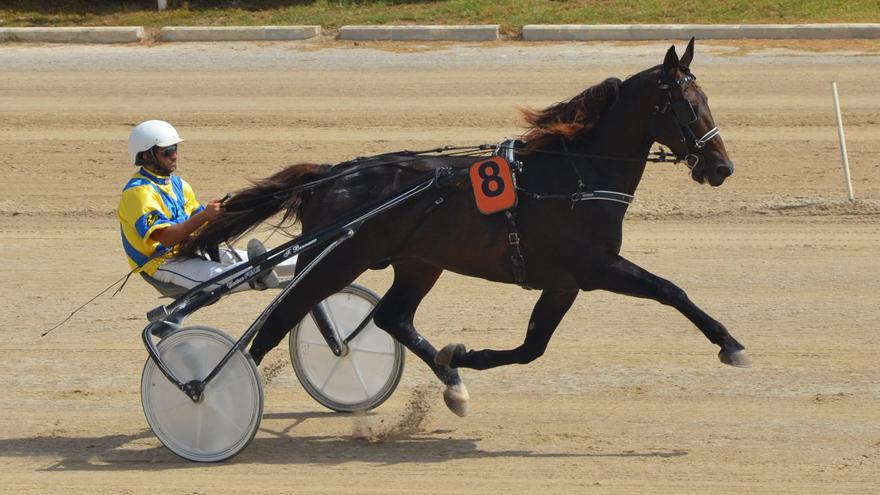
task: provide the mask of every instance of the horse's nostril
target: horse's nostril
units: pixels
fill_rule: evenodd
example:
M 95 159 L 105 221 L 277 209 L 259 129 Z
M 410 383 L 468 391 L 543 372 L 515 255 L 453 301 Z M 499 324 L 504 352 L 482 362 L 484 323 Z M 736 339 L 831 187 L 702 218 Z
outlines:
M 726 178 L 732 175 L 734 169 L 733 164 L 726 164 L 718 167 L 717 172 L 720 177 Z

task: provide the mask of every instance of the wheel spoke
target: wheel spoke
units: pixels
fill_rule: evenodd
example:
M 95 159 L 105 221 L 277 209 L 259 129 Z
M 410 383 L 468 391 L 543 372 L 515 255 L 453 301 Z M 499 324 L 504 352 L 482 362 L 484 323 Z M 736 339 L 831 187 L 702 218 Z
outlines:
M 235 419 L 231 417 L 227 414 L 220 408 L 215 407 L 214 405 L 209 403 L 207 406 L 217 417 L 224 419 L 227 423 L 231 425 L 240 433 L 244 433 L 245 429 L 237 423 Z
M 219 362 L 223 355 L 229 350 L 225 346 L 218 348 L 215 342 L 205 340 L 199 341 L 200 347 L 198 350 L 199 358 L 198 364 L 201 366 L 197 374 L 191 378 L 202 380 L 208 375 Z
M 192 402 L 183 392 L 178 392 L 183 398 L 183 400 L 178 400 L 171 403 L 165 407 L 155 407 L 159 405 L 154 401 L 151 402 L 151 409 L 156 417 L 164 414 L 173 412 L 181 408 L 186 406 Z M 163 400 L 168 398 L 167 397 L 163 397 Z
M 350 360 L 350 364 L 356 375 L 364 393 L 366 399 L 370 399 L 370 393 L 363 377 L 358 366 L 357 367 L 354 360 Z
M 336 359 L 323 384 L 318 389 L 323 393 L 327 385 L 328 385 L 340 364 L 344 360 L 340 359 Z
M 364 349 L 356 348 L 353 352 L 361 353 L 390 356 L 394 356 L 397 354 L 393 351 L 377 351 L 368 349 Z
M 203 415 L 204 407 L 197 407 L 196 410 L 195 432 L 196 436 L 195 441 L 195 445 L 196 449 L 201 450 L 201 437 L 202 429 Z
M 237 380 L 233 381 L 224 381 L 218 385 L 214 385 L 219 380 L 223 379 L 219 377 L 210 382 L 211 387 L 209 390 L 213 393 L 222 392 L 233 386 L 250 381 L 248 375 L 242 375 L 242 377 Z M 206 389 L 206 393 L 208 392 Z
M 177 378 L 183 382 L 204 377 L 203 371 L 204 365 L 204 358 L 203 346 L 199 345 L 200 343 L 193 341 L 185 341 L 166 351 L 162 358 Z
M 324 309 L 328 317 L 332 324 L 332 326 L 336 333 L 336 337 L 341 340 L 345 339 L 345 335 L 343 335 L 343 330 L 339 324 L 337 320 L 336 316 L 333 311 L 331 311 L 329 302 L 329 298 L 322 303 L 324 305 Z
M 176 342 L 162 353 L 162 358 L 177 378 L 185 382 L 191 380 L 204 378 L 219 362 L 228 349 L 225 344 L 211 340 L 202 335 L 190 336 L 182 335 L 180 341 Z

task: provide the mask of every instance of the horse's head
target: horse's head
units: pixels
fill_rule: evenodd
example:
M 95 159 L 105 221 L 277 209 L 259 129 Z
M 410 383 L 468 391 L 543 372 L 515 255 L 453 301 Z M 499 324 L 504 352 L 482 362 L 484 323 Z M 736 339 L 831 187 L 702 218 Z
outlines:
M 690 71 L 690 65 L 693 58 L 694 42 L 692 37 L 683 56 L 679 59 L 674 46 L 670 47 L 660 70 L 659 93 L 652 121 L 651 130 L 653 140 L 670 148 L 677 157 L 687 161 L 693 179 L 700 183 L 708 182 L 711 186 L 719 186 L 734 172 L 734 166 L 729 158 L 712 116 L 708 103 L 708 98 L 696 82 L 696 78 Z

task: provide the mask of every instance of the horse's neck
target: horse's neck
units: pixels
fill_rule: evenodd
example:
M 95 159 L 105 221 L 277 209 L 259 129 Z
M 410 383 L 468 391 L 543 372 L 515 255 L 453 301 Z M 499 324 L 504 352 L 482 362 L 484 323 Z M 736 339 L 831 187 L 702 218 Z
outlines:
M 620 100 L 611 108 L 581 146 L 583 154 L 625 158 L 631 160 L 605 160 L 593 158 L 587 159 L 581 167 L 597 182 L 595 186 L 629 194 L 634 194 L 643 175 L 649 150 L 652 143 L 648 135 L 648 128 L 651 112 L 651 100 L 622 96 Z

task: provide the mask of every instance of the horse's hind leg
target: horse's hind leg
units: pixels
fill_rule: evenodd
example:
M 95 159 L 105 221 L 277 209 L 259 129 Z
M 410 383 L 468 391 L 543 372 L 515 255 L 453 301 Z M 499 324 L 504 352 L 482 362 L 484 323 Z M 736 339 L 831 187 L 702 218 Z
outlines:
M 374 322 L 428 364 L 437 376 L 447 387 L 444 396 L 447 405 L 455 414 L 462 416 L 466 415 L 468 395 L 457 370 L 444 365 L 435 364 L 436 350 L 430 342 L 417 332 L 413 323 L 415 312 L 425 295 L 430 291 L 442 272 L 440 268 L 421 262 L 408 260 L 394 263 L 394 282 L 377 306 L 374 316 Z
M 465 347 L 461 344 L 449 344 L 438 353 L 437 361 L 442 364 L 447 364 L 453 367 L 467 367 L 481 370 L 509 364 L 526 364 L 540 357 L 544 352 L 553 333 L 572 304 L 578 293 L 578 289 L 562 289 L 558 290 L 544 290 L 534 308 L 529 323 L 525 340 L 519 347 L 509 350 L 495 350 L 487 349 L 476 351 L 465 351 Z
M 315 266 L 299 283 L 274 309 L 258 332 L 248 351 L 258 365 L 265 355 L 280 343 L 287 334 L 316 304 L 342 289 L 353 281 L 368 268 L 364 261 L 358 261 L 355 255 L 359 246 L 351 242 L 342 245 Z M 301 257 L 299 261 L 304 267 L 312 258 Z
M 669 281 L 654 275 L 622 257 L 617 257 L 597 279 L 590 281 L 591 288 L 608 290 L 616 293 L 654 300 L 677 309 L 700 329 L 710 341 L 720 346 L 719 358 L 723 363 L 739 367 L 749 367 L 751 364 L 742 344 L 732 337 L 724 325 L 712 318 L 693 303 L 682 289 Z

